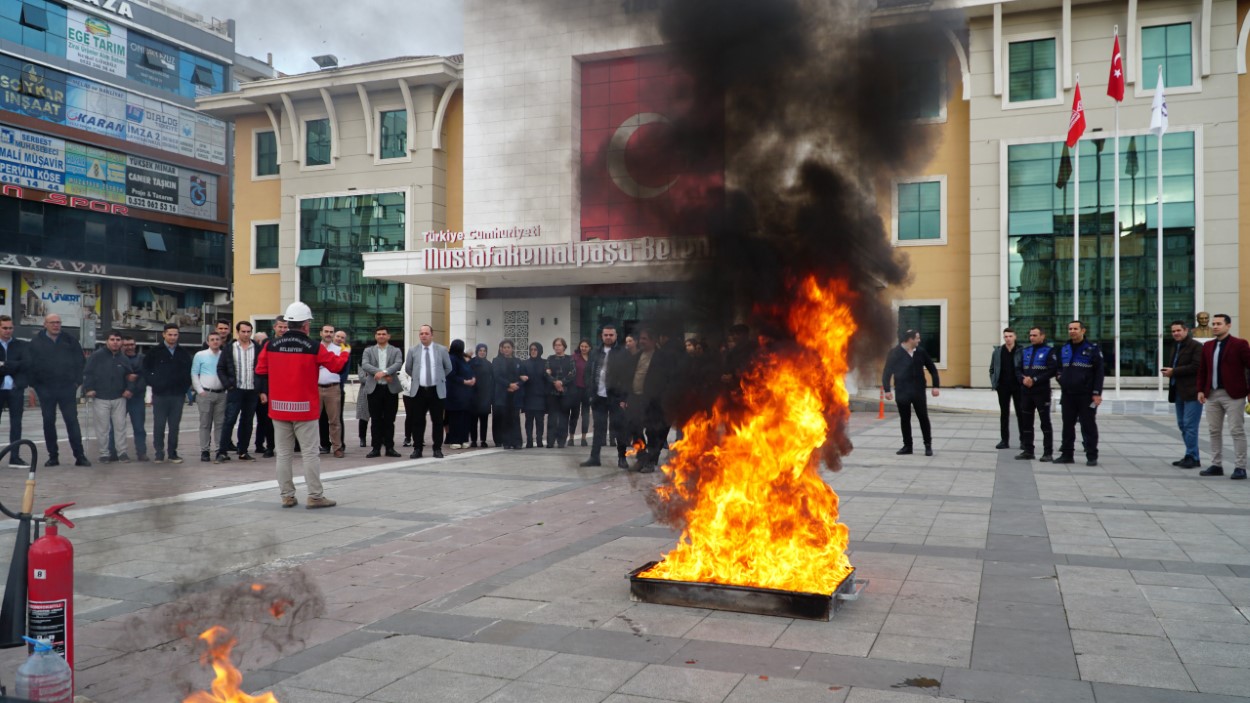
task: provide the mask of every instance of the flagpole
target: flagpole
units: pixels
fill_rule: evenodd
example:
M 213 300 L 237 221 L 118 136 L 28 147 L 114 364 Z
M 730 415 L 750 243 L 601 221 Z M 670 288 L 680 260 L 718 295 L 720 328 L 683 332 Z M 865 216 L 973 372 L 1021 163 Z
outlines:
M 1165 130 L 1161 128 L 1156 135 L 1157 145 L 1157 160 L 1156 164 L 1157 184 L 1157 325 L 1156 333 L 1157 343 L 1157 369 L 1163 369 L 1163 341 L 1162 337 L 1164 296 L 1163 283 L 1163 203 L 1162 199 L 1163 179 L 1163 153 L 1162 144 Z M 1160 63 L 1157 80 L 1157 90 L 1162 90 L 1163 72 L 1163 67 Z M 1161 395 L 1164 391 L 1162 373 L 1158 373 L 1158 390 Z
M 1121 309 L 1120 255 L 1120 143 L 1119 100 L 1115 100 L 1115 143 L 1114 156 L 1115 166 L 1114 189 L 1114 217 L 1113 242 L 1114 262 L 1113 266 L 1114 292 L 1114 345 L 1116 397 L 1120 399 L 1121 387 Z M 1117 45 L 1118 45 L 1118 24 L 1113 30 Z
M 1073 224 L 1074 228 L 1073 249 L 1073 320 L 1080 320 L 1079 303 L 1079 222 L 1080 184 L 1080 168 L 1079 135 L 1074 145 L 1074 201 Z M 1077 91 L 1079 94 L 1079 73 L 1076 73 L 1076 81 Z

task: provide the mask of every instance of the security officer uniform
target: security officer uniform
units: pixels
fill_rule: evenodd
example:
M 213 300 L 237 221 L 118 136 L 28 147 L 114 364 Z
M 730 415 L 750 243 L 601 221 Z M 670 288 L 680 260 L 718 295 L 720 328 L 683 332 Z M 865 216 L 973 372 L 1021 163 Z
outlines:
M 1096 465 L 1098 457 L 1098 434 L 1094 396 L 1101 396 L 1104 378 L 1104 369 L 1101 351 L 1097 345 L 1086 339 L 1079 343 L 1066 343 L 1061 347 L 1059 381 L 1061 389 L 1062 423 L 1062 438 L 1059 458 L 1056 463 L 1073 463 L 1076 424 L 1079 420 L 1088 465 Z
M 1026 346 L 1021 350 L 1020 363 L 1016 370 L 1016 376 L 1021 386 L 1021 416 L 1020 421 L 1021 451 L 1015 459 L 1034 459 L 1034 414 L 1039 414 L 1043 440 L 1043 452 L 1042 461 L 1051 461 L 1053 446 L 1053 432 L 1050 415 L 1051 391 L 1050 379 L 1058 372 L 1058 363 L 1052 347 L 1043 343 Z M 1025 377 L 1031 378 L 1033 385 L 1027 388 L 1023 383 Z

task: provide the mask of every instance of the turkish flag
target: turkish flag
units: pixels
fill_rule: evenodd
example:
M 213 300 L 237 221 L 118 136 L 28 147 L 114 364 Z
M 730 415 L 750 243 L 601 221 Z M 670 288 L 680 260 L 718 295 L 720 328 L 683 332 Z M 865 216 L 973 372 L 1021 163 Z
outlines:
M 1122 102 L 1124 98 L 1125 86 L 1125 78 L 1123 70 L 1121 51 L 1117 34 L 1115 37 L 1107 91 L 1107 95 L 1118 102 Z
M 697 231 L 704 212 L 723 209 L 724 170 L 723 99 L 700 99 L 691 78 L 665 55 L 657 54 L 582 63 L 581 70 L 581 239 L 626 239 L 707 234 Z
M 1070 148 L 1074 147 L 1086 128 L 1086 121 L 1078 82 L 1075 87 L 1074 100 L 1070 119 L 1070 123 L 1067 136 L 1066 145 Z

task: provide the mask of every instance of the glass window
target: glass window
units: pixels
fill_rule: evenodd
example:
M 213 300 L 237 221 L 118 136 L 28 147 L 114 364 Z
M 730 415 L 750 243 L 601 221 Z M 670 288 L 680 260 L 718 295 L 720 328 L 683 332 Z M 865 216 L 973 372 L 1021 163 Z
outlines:
M 900 335 L 906 330 L 915 330 L 920 332 L 920 345 L 932 358 L 936 365 L 943 363 L 941 356 L 942 322 L 940 305 L 920 305 L 918 306 L 900 306 L 898 310 L 898 330 Z
M 255 269 L 277 269 L 279 252 L 279 224 L 259 224 L 255 226 L 253 240 Z
M 256 132 L 256 151 L 255 160 L 256 176 L 270 176 L 279 174 L 279 167 L 277 157 L 277 145 L 276 134 L 272 131 Z
M 329 165 L 331 156 L 330 135 L 330 124 L 328 118 L 309 120 L 305 122 L 306 138 L 304 162 L 306 166 Z
M 179 79 L 180 73 L 179 50 L 170 45 L 150 37 L 132 32 L 128 36 L 127 65 L 127 77 L 147 85 L 174 93 L 179 93 Z
M 165 252 L 167 251 L 162 233 L 156 232 L 144 231 L 143 235 L 145 242 L 147 248 L 152 251 Z
M 48 20 L 46 11 L 44 7 L 23 3 L 21 13 L 21 24 L 26 27 L 40 31 L 48 31 Z
M 1115 146 L 1106 139 L 1083 140 L 1080 156 L 1080 318 L 1090 326 L 1090 338 L 1100 343 L 1111 375 L 1114 368 L 1114 237 L 1120 243 L 1121 345 L 1120 371 L 1124 376 L 1156 377 L 1157 303 L 1157 206 L 1156 202 L 1157 142 L 1153 135 L 1121 137 L 1120 186 L 1121 221 L 1114 222 Z M 1008 146 L 1008 295 L 1009 323 L 1018 330 L 1042 326 L 1054 342 L 1073 315 L 1073 203 L 1077 184 L 1071 167 L 1065 165 L 1065 146 L 1062 142 Z M 1196 207 L 1194 140 L 1193 132 L 1170 132 L 1163 139 L 1164 320 L 1194 318 L 1194 246 Z
M 324 264 L 326 251 L 325 249 L 316 248 L 314 249 L 303 249 L 298 253 L 296 264 L 299 267 L 317 267 Z
M 0 2 L 0 38 L 27 47 L 61 57 L 66 56 L 65 41 L 67 30 L 67 12 L 65 7 L 45 0 L 28 0 L 24 2 Z
M 1143 88 L 1153 89 L 1157 80 L 1159 66 L 1163 66 L 1164 84 L 1167 88 L 1193 85 L 1192 28 L 1190 22 L 1142 28 L 1141 36 L 1142 46 L 1141 52 L 1142 60 L 1141 84 Z
M 223 92 L 225 81 L 225 69 L 223 65 L 194 53 L 180 50 L 178 64 L 179 94 L 191 98 Z
M 901 183 L 896 185 L 898 204 L 898 230 L 895 237 L 900 241 L 940 239 L 942 234 L 941 183 L 937 181 L 916 183 Z
M 900 119 L 935 119 L 941 116 L 943 107 L 944 83 L 943 66 L 937 59 L 904 63 L 901 67 L 897 82 L 896 113 Z
M 1056 98 L 1057 78 L 1056 40 L 1052 38 L 1029 41 L 1013 42 L 1009 44 L 1008 55 L 1008 88 L 1009 102 L 1023 102 Z
M 402 334 L 404 302 L 402 283 L 363 279 L 363 252 L 404 250 L 405 245 L 406 201 L 402 191 L 361 195 L 303 198 L 299 202 L 299 247 L 302 251 L 319 250 L 323 252 L 320 266 L 303 266 L 298 270 L 301 299 L 311 306 L 315 320 L 351 330 L 371 330 L 380 325 L 388 325 L 396 338 Z M 402 345 L 402 340 L 393 342 Z
M 395 110 L 382 112 L 380 122 L 380 140 L 379 159 L 405 158 L 407 148 L 407 110 Z

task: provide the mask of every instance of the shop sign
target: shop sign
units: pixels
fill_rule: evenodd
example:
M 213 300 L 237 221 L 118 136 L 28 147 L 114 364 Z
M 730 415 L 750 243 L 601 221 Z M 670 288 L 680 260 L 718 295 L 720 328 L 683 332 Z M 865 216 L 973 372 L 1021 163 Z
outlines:
M 23 63 L 18 59 L 3 55 L 0 59 L 0 107 L 6 110 L 60 124 L 64 123 L 65 97 L 65 74 L 33 63 Z
M 124 155 L 76 143 L 67 143 L 66 148 L 66 168 L 65 173 L 66 193 L 73 195 L 115 203 L 126 203 L 126 160 Z
M 95 17 L 74 9 L 68 9 L 67 17 L 66 58 L 71 61 L 115 75 L 125 77 L 127 69 L 127 30 L 104 19 Z
M 100 286 L 97 280 L 37 272 L 25 272 L 20 275 L 19 324 L 27 326 L 42 326 L 45 316 L 53 314 L 59 314 L 67 327 L 82 327 L 84 322 L 99 321 L 100 303 Z
M 101 264 L 23 255 L 0 253 L 0 266 L 17 268 L 80 273 L 103 276 L 108 274 L 108 265 Z
M 126 203 L 131 206 L 163 212 L 174 213 L 178 211 L 179 178 L 178 169 L 170 165 L 133 156 L 127 156 L 126 173 Z
M 709 253 L 708 241 L 702 238 L 657 238 L 648 237 L 640 239 L 578 242 L 544 245 L 511 245 L 460 248 L 456 249 L 426 248 L 422 252 L 425 271 L 512 268 L 579 267 L 609 267 L 621 264 L 640 264 L 688 261 L 707 257 Z
M 65 144 L 63 140 L 5 127 L 0 127 L 0 183 L 7 183 L 56 192 L 64 192 Z
M 126 94 L 122 91 L 87 80 L 71 76 L 67 81 L 66 125 L 117 139 L 126 139 Z
M 117 14 L 128 19 L 134 19 L 133 11 L 130 3 L 125 0 L 80 0 L 83 2 Z
M 446 230 L 423 232 L 423 240 L 428 243 L 449 243 L 453 242 L 532 238 L 541 237 L 541 224 L 530 227 L 495 228 L 484 230 L 452 231 Z

